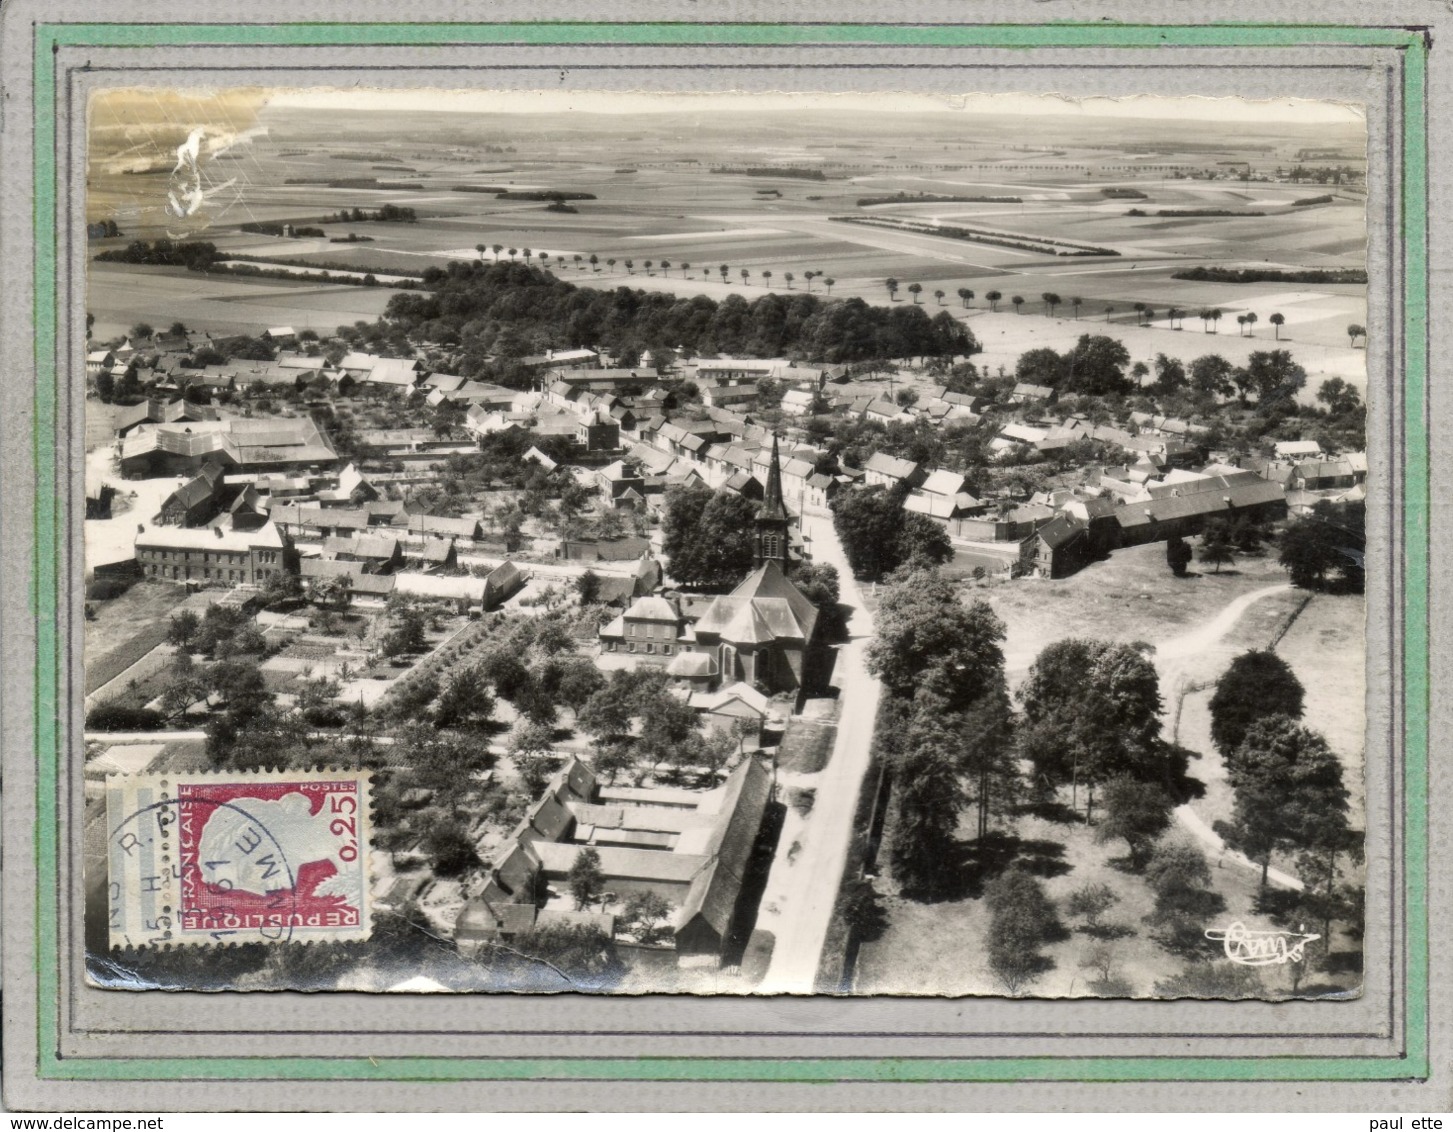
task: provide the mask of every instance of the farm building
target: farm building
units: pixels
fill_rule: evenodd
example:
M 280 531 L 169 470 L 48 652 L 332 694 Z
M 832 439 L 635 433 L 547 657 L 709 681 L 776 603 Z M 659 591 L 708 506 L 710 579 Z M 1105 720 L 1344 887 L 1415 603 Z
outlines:
M 121 442 L 120 470 L 127 477 L 198 474 L 210 461 L 240 471 L 271 471 L 333 466 L 339 457 L 323 430 L 309 417 L 160 423 L 143 426 Z
M 674 910 L 667 928 L 678 960 L 719 958 L 740 919 L 752 912 L 741 901 L 747 872 L 771 794 L 771 774 L 756 760 L 743 761 L 716 790 L 700 794 L 679 790 L 602 787 L 585 764 L 572 757 L 555 776 L 512 835 L 494 854 L 486 887 L 465 906 L 455 924 L 455 944 L 466 957 L 491 942 L 516 935 L 566 909 L 568 873 L 584 848 L 599 854 L 604 889 L 621 905 L 632 895 L 650 892 L 662 897 Z M 609 934 L 615 929 L 613 914 L 592 922 Z

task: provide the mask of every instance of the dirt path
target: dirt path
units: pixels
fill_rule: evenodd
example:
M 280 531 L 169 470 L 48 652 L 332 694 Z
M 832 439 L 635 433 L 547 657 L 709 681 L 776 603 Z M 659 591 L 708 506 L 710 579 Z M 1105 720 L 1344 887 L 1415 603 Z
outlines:
M 1187 632 L 1157 644 L 1154 658 L 1162 689 L 1168 693 L 1164 713 L 1168 727 L 1176 712 L 1174 700 L 1186 678 L 1188 667 L 1218 645 L 1250 607 L 1257 602 L 1292 589 L 1288 583 L 1281 583 L 1249 592 L 1227 603 L 1216 615 Z M 1224 841 L 1190 805 L 1183 805 L 1175 810 L 1176 821 L 1216 859 L 1217 868 L 1227 862 L 1259 872 L 1260 864 L 1229 848 Z M 1269 881 L 1281 887 L 1299 890 L 1303 887 L 1299 880 L 1273 867 L 1268 874 Z

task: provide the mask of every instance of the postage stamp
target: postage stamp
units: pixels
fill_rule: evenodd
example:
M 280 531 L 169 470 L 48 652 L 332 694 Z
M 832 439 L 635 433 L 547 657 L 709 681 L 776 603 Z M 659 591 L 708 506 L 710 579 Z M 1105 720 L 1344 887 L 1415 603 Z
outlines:
M 370 795 L 367 773 L 314 771 L 237 774 L 209 772 L 110 777 L 106 784 L 109 938 L 111 947 L 364 939 L 370 935 L 369 878 Z

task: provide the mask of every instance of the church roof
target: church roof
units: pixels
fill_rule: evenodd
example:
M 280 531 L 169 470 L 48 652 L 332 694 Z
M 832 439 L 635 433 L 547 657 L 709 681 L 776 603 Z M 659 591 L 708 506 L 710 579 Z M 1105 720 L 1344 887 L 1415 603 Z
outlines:
M 811 640 L 818 614 L 816 608 L 786 577 L 774 559 L 765 563 L 756 570 L 731 593 L 717 598 L 697 623 L 696 632 L 714 634 L 732 643 L 747 644 L 766 643 L 776 639 Z

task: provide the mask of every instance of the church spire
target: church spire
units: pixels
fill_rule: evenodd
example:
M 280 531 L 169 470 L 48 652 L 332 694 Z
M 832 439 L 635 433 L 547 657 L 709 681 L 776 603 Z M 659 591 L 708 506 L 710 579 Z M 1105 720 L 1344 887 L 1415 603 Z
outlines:
M 777 434 L 773 434 L 772 450 L 764 499 L 759 512 L 759 519 L 784 520 L 788 518 L 783 498 Z
M 770 561 L 775 561 L 785 574 L 790 568 L 790 542 L 789 529 L 791 518 L 784 505 L 777 436 L 774 432 L 771 458 L 764 498 L 757 514 L 755 526 L 754 566 L 759 567 Z

